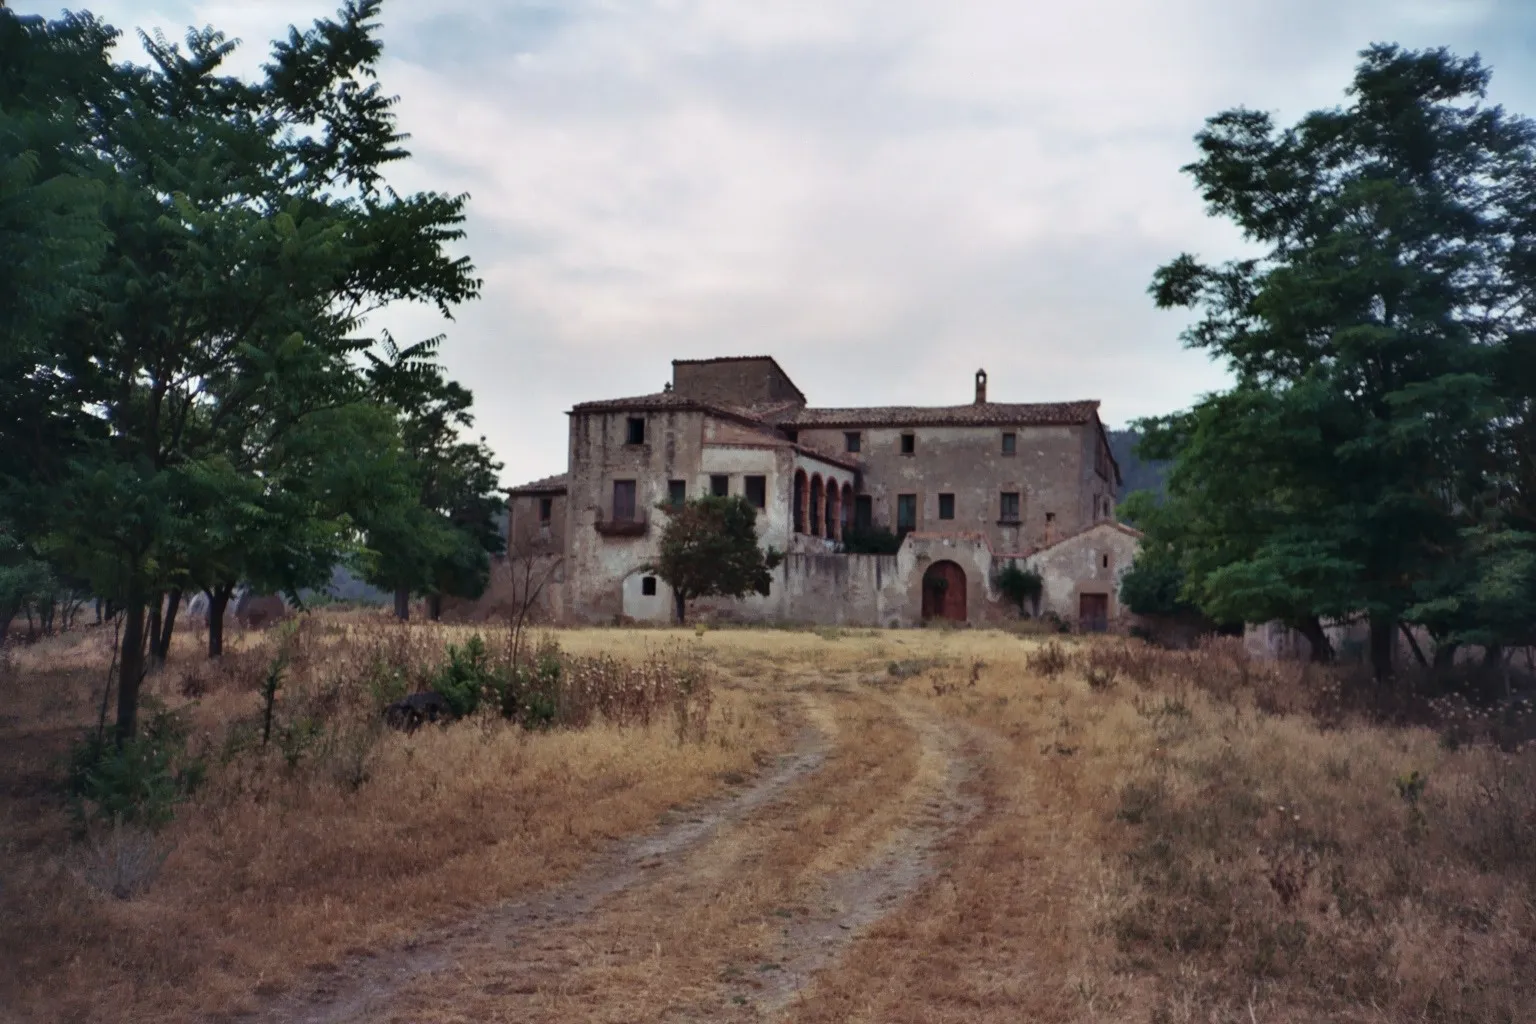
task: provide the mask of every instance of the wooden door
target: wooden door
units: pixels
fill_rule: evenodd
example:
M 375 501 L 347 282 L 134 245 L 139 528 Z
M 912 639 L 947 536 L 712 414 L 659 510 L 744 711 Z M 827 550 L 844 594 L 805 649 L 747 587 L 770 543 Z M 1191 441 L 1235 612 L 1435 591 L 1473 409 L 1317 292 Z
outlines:
M 1079 619 L 1079 628 L 1085 632 L 1105 632 L 1108 627 L 1108 594 L 1081 594 L 1080 598 Z
M 960 566 L 952 561 L 943 561 L 933 564 L 924 574 L 922 594 L 922 615 L 925 620 L 936 618 L 962 622 L 967 621 L 967 600 L 965 575 Z

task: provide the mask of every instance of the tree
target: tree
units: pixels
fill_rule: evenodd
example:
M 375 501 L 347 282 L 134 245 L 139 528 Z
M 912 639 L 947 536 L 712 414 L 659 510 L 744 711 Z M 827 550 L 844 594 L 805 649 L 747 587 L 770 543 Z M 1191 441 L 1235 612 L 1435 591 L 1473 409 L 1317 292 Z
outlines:
M 148 68 L 109 64 L 111 30 L 84 16 L 60 24 L 82 26 L 73 34 L 0 10 L 0 24 L 17 25 L 50 54 L 73 52 L 58 39 L 88 38 L 94 71 L 105 84 L 79 114 L 89 140 L 107 240 L 101 268 L 61 325 L 20 360 L 32 422 L 23 431 L 7 418 L 0 451 L 14 445 L 32 457 L 24 488 L 34 512 L 46 509 L 48 556 L 123 608 L 117 726 L 119 740 L 133 736 L 145 663 L 146 611 L 189 578 L 195 560 L 184 540 L 214 522 L 234 522 L 276 494 L 274 456 L 317 415 L 371 400 L 356 356 L 374 343 L 359 332 L 368 314 L 395 300 L 433 303 L 445 315 L 479 290 L 468 259 L 450 256 L 445 247 L 461 236 L 464 196 L 398 195 L 382 183 L 384 166 L 406 157 L 376 75 L 378 0 L 350 0 L 337 17 L 277 43 L 260 79 L 249 83 L 220 72 L 234 45 L 212 29 L 188 34 L 187 53 L 159 38 L 144 40 L 153 62 Z M 315 516 L 335 511 L 311 504 Z M 233 486 L 205 487 L 211 478 Z
M 1512 502 L 1499 491 L 1515 467 L 1498 453 L 1530 420 L 1501 361 L 1536 325 L 1530 297 L 1536 258 L 1536 126 L 1479 103 L 1490 76 L 1477 60 L 1376 45 L 1363 52 L 1346 108 L 1313 112 L 1292 128 L 1276 129 L 1268 115 L 1239 108 L 1213 117 L 1197 137 L 1201 158 L 1188 167 L 1213 214 L 1233 220 L 1264 255 L 1213 267 L 1183 255 L 1157 271 L 1151 290 L 1160 307 L 1189 307 L 1201 314 L 1184 339 L 1225 361 L 1238 381 L 1231 391 L 1207 397 L 1190 412 L 1146 423 L 1148 457 L 1173 457 L 1167 513 L 1153 529 L 1176 551 L 1185 595 L 1218 621 L 1284 619 L 1320 638 L 1319 618 L 1367 617 L 1377 677 L 1389 677 L 1397 626 L 1446 611 L 1447 569 L 1466 557 L 1473 529 L 1509 530 Z
M 696 598 L 719 595 L 740 598 L 751 592 L 768 595 L 772 571 L 782 560 L 782 554 L 771 548 L 764 550 L 757 544 L 755 507 L 741 496 L 702 496 L 675 507 L 664 503 L 656 507 L 667 515 L 660 541 L 658 557 L 648 569 L 663 579 L 673 591 L 677 623 L 685 623 L 688 603 Z
M 365 577 L 375 585 L 394 592 L 396 615 L 407 619 L 411 594 L 427 595 L 433 620 L 439 616 L 443 595 L 475 599 L 483 593 L 490 575 L 490 557 L 506 550 L 500 517 L 507 500 L 497 481 L 500 467 L 482 437 L 478 442 L 465 441 L 460 433 L 473 427 L 472 392 L 446 377 L 435 356 L 440 339 L 435 338 L 401 349 L 386 337 L 382 356 L 369 353 L 369 375 L 374 394 L 398 415 L 403 451 L 408 462 L 413 498 L 371 523 L 369 547 L 376 555 L 365 564 Z
M 1015 604 L 1022 615 L 1027 615 L 1033 610 L 1037 611 L 1039 602 L 1043 592 L 1043 579 L 1037 570 L 1030 568 L 1022 568 L 1011 562 L 997 574 L 996 584 L 1005 597 Z

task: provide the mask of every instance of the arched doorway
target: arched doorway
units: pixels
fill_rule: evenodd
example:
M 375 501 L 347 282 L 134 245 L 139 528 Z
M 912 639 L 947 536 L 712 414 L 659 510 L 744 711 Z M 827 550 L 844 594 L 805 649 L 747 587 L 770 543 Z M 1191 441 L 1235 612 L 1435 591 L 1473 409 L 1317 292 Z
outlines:
M 933 563 L 924 574 L 922 586 L 922 617 L 925 621 L 931 619 L 942 619 L 961 622 L 967 621 L 967 589 L 964 571 L 956 562 L 946 560 Z

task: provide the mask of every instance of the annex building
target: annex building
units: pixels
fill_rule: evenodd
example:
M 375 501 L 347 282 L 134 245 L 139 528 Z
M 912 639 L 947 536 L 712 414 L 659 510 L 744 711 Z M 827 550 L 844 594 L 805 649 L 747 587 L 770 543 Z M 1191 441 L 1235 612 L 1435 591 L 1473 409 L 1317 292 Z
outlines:
M 786 553 L 767 596 L 699 600 L 689 610 L 696 618 L 878 626 L 914 625 L 932 618 L 977 623 L 1018 617 L 996 589 L 995 574 L 1010 561 L 1037 569 L 1044 582 L 1040 613 L 1052 613 L 1081 629 L 1112 629 L 1124 619 L 1117 598 L 1118 580 L 1134 556 L 1140 535 L 1114 518 L 1119 473 L 1094 401 L 1022 404 L 989 401 L 987 374 L 977 371 L 974 403 L 947 407 L 816 408 L 771 356 L 673 361 L 673 380 L 661 393 L 580 403 L 570 411 L 567 471 L 511 490 L 507 559 L 495 588 L 504 594 L 540 580 L 537 606 L 547 619 L 569 623 L 666 622 L 674 612 L 667 584 L 642 568 L 655 556 L 667 505 L 704 494 L 741 495 L 758 508 L 760 542 Z M 902 537 L 897 554 L 850 554 L 842 549 L 846 532 L 879 527 Z

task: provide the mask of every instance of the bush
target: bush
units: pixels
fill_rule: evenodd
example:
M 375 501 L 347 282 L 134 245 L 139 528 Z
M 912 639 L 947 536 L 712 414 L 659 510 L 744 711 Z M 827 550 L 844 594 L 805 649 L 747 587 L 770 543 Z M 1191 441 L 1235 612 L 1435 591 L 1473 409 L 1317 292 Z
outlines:
M 1024 614 L 1037 604 L 1043 592 L 1043 580 L 1038 571 L 1019 567 L 1016 563 L 1011 562 L 997 574 L 996 585 L 1000 592 Z
M 892 555 L 899 551 L 902 541 L 901 536 L 885 528 L 877 527 L 850 527 L 844 530 L 841 549 L 844 553 L 857 554 Z
M 186 723 L 172 711 L 153 710 L 144 723 L 140 734 L 119 746 L 105 731 L 87 734 L 71 751 L 66 787 L 70 814 L 82 830 L 92 819 L 122 824 L 134 824 L 155 830 L 172 821 L 176 806 L 194 791 L 206 775 L 205 761 L 188 753 Z
M 476 713 L 486 693 L 495 693 L 499 688 L 484 641 L 478 633 L 473 635 L 461 646 L 451 644 L 447 646 L 447 661 L 438 668 L 431 681 L 431 688 L 446 700 L 456 717 L 463 717 Z

